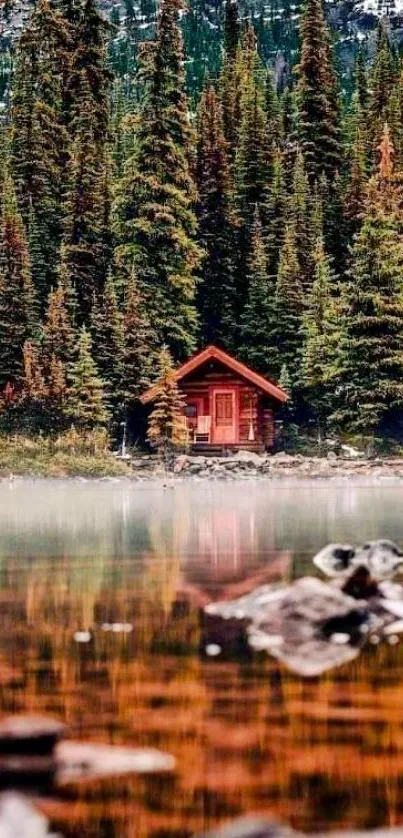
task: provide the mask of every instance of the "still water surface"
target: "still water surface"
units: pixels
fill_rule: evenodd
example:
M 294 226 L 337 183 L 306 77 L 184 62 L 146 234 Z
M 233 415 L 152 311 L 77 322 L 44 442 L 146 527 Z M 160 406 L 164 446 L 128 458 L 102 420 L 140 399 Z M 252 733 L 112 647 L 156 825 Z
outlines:
M 176 775 L 148 778 L 125 777 L 71 785 L 39 802 L 64 838 L 183 838 L 246 812 L 264 812 L 307 832 L 350 827 L 365 828 L 403 823 L 403 646 L 370 649 L 354 662 L 319 679 L 303 681 L 266 656 L 249 656 L 236 644 L 215 660 L 202 655 L 206 640 L 200 608 L 212 599 L 234 597 L 270 580 L 288 580 L 309 570 L 312 553 L 331 540 L 361 541 L 384 536 L 403 542 L 403 487 L 386 484 L 372 486 L 297 483 L 177 484 L 173 489 L 151 484 L 20 481 L 0 484 L 0 715 L 12 712 L 49 713 L 67 722 L 75 738 L 120 744 L 155 746 L 176 756 Z M 134 631 L 126 635 L 102 632 L 102 622 L 132 622 Z M 93 632 L 90 644 L 76 644 L 73 633 L 88 628 Z

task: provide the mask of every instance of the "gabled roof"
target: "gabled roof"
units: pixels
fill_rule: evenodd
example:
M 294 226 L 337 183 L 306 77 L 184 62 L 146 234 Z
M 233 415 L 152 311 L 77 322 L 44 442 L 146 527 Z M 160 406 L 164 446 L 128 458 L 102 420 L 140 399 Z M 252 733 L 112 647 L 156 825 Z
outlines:
M 210 345 L 203 350 L 199 352 L 191 358 L 175 371 L 174 376 L 176 381 L 179 382 L 202 365 L 208 360 L 213 359 L 218 361 L 241 377 L 253 384 L 263 392 L 282 403 L 287 401 L 287 395 L 280 387 L 261 375 L 253 371 L 244 364 L 231 356 L 223 350 L 218 348 L 213 345 Z M 144 405 L 154 400 L 159 391 L 159 385 L 158 383 L 142 394 L 140 400 Z

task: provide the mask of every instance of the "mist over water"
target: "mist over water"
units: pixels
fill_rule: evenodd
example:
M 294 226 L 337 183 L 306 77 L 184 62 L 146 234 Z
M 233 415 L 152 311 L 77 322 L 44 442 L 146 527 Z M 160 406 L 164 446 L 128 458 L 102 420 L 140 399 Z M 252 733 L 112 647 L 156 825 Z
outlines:
M 372 827 L 403 823 L 403 644 L 368 649 L 355 661 L 318 679 L 302 681 L 266 655 L 225 653 L 213 660 L 204 655 L 206 639 L 202 608 L 210 599 L 233 598 L 265 582 L 287 581 L 305 572 L 316 572 L 311 563 L 312 555 L 329 541 L 361 542 L 383 536 L 403 543 L 403 487 L 388 484 L 264 481 L 176 483 L 171 487 L 150 483 L 15 480 L 0 482 L 0 716 L 14 712 L 50 714 L 68 723 L 74 739 L 156 747 L 176 756 L 176 775 L 141 779 L 134 776 L 77 784 L 41 796 L 41 806 L 65 838 L 183 838 L 250 811 L 265 814 L 305 831 Z M 130 634 L 104 632 L 102 625 L 116 621 L 133 625 Z M 91 631 L 90 643 L 76 643 L 74 633 L 82 629 Z

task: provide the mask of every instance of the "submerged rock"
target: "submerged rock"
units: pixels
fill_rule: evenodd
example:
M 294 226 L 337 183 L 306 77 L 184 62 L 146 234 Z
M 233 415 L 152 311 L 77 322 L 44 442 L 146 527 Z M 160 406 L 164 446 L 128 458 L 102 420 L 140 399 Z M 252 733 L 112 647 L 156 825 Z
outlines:
M 281 824 L 255 816 L 246 816 L 237 819 L 232 822 L 208 832 L 200 834 L 197 838 L 292 838 L 301 834 Z
M 280 823 L 267 819 L 260 818 L 252 815 L 238 818 L 232 822 L 200 834 L 195 838 L 303 838 L 305 833 L 298 832 Z M 315 838 L 367 838 L 369 831 L 351 830 L 346 830 L 329 833 L 317 833 Z M 371 830 L 370 834 L 371 838 L 403 838 L 403 828 L 398 826 Z
M 313 563 L 327 576 L 332 578 L 350 575 L 353 570 L 361 566 L 367 568 L 372 578 L 378 581 L 391 578 L 396 575 L 403 564 L 403 553 L 395 543 L 386 539 L 381 539 L 375 541 L 367 542 L 363 546 L 356 548 L 348 544 L 330 544 L 323 548 L 313 559 Z
M 245 624 L 249 645 L 256 651 L 266 651 L 300 675 L 307 677 L 318 676 L 327 670 L 355 659 L 368 639 L 372 643 L 377 639 L 394 637 L 403 624 L 403 587 L 389 580 L 400 567 L 402 554 L 398 546 L 387 540 L 380 540 L 356 549 L 349 545 L 333 544 L 327 546 L 313 560 L 332 580 L 324 582 L 314 577 L 304 577 L 287 586 L 265 585 L 231 602 L 211 603 L 204 608 L 207 615 L 227 621 L 239 621 Z M 377 578 L 373 578 L 371 571 L 377 571 Z
M 57 782 L 62 783 L 84 779 L 92 779 L 104 776 L 131 773 L 142 774 L 171 772 L 175 766 L 174 757 L 152 748 L 147 749 L 112 746 L 95 743 L 88 743 L 67 741 L 59 744 L 56 750 L 57 774 Z
M 33 785 L 37 787 L 74 780 L 97 778 L 103 776 L 130 773 L 160 773 L 173 770 L 175 761 L 173 757 L 155 749 L 135 748 L 84 742 L 60 741 L 66 732 L 67 726 L 53 719 L 20 715 L 7 718 L 0 723 L 0 786 L 25 788 Z
M 46 817 L 36 809 L 22 796 L 14 792 L 4 793 L 0 795 L 0 838 L 61 838 L 63 837 L 50 831 L 49 823 Z
M 46 717 L 22 715 L 8 717 L 0 722 L 0 757 L 8 755 L 24 755 L 47 756 L 52 754 L 56 744 L 66 733 L 66 725 L 56 720 Z

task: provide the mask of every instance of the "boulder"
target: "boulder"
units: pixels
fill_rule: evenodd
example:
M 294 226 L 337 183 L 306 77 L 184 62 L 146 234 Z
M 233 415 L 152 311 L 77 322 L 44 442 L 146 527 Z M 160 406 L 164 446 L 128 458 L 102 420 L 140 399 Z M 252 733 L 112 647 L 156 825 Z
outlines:
M 181 455 L 176 458 L 173 469 L 174 474 L 179 474 L 183 472 L 187 467 L 189 463 L 189 459 L 187 455 Z
M 57 742 L 65 735 L 67 729 L 65 725 L 57 720 L 47 717 L 23 715 L 6 717 L 0 723 L 0 756 L 13 755 L 32 755 L 38 757 L 51 755 Z
M 133 748 L 107 745 L 96 743 L 66 741 L 59 744 L 56 749 L 57 775 L 58 784 L 85 779 L 93 779 L 104 776 L 131 773 L 142 774 L 163 773 L 172 771 L 176 765 L 173 757 L 156 749 L 148 748 Z
M 249 644 L 255 650 L 268 652 L 274 657 L 283 662 L 293 671 L 305 677 L 315 677 L 332 668 L 354 659 L 365 641 L 365 632 L 361 628 L 369 623 L 369 612 L 367 602 L 358 601 L 344 593 L 340 588 L 312 577 L 305 577 L 288 586 L 278 587 L 267 585 L 260 587 L 248 595 L 230 603 L 226 602 L 210 604 L 205 609 L 207 614 L 219 616 L 227 620 L 231 618 L 249 621 L 247 631 Z M 348 642 L 341 644 L 332 635 L 348 634 Z
M 24 797 L 14 792 L 0 794 L 0 838 L 62 838 L 61 836 L 49 831 L 49 824 L 47 818 L 30 804 Z
M 197 838 L 292 838 L 301 835 L 293 830 L 274 821 L 251 815 L 239 818 L 232 822 L 208 832 L 200 834 Z
M 240 450 L 233 455 L 232 459 L 240 463 L 257 467 L 261 466 L 265 460 L 265 457 L 256 453 L 256 452 L 244 450 Z

